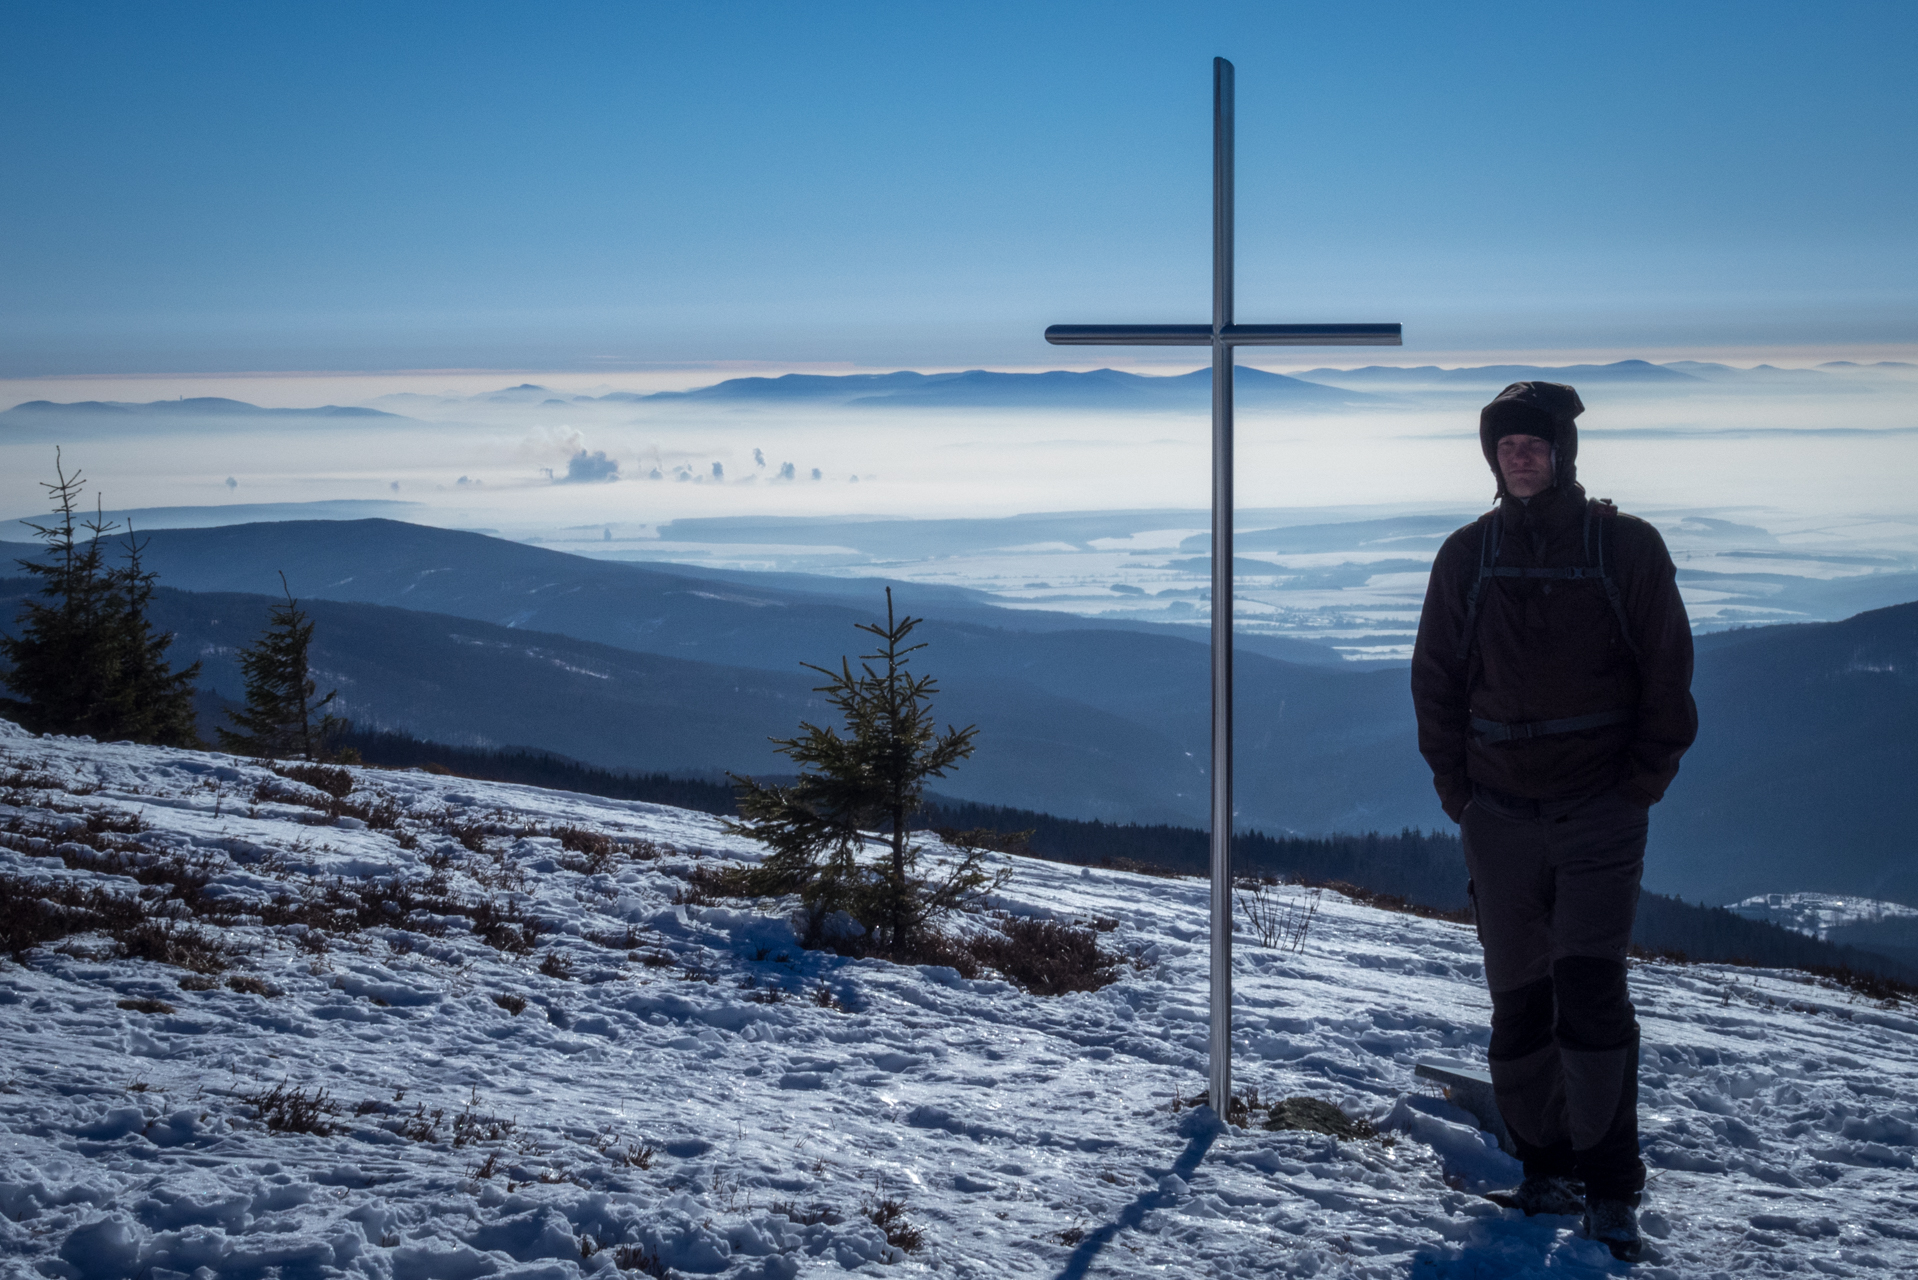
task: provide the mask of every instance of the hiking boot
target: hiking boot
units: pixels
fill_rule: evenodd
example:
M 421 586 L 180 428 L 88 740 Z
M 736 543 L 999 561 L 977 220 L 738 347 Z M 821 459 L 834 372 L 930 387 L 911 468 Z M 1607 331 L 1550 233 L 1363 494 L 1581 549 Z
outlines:
M 1585 1234 L 1588 1238 L 1605 1244 L 1615 1259 L 1633 1261 L 1638 1260 L 1643 1244 L 1634 1206 L 1627 1201 L 1612 1199 L 1593 1199 L 1587 1205 L 1584 1223 Z
M 1487 1198 L 1506 1207 L 1522 1210 L 1528 1217 L 1541 1214 L 1556 1215 L 1570 1215 L 1585 1212 L 1586 1205 L 1581 1186 L 1571 1179 L 1558 1176 L 1532 1175 L 1526 1177 L 1517 1188 L 1507 1192 L 1493 1193 Z

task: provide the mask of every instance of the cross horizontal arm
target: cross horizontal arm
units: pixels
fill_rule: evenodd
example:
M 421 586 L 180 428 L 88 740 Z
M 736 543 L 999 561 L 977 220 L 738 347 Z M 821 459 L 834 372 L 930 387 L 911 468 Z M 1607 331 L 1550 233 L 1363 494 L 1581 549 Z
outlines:
M 1235 324 L 1222 327 L 1217 339 L 1227 346 L 1284 346 L 1321 345 L 1344 346 L 1401 346 L 1401 324 L 1288 324 L 1269 325 Z M 1212 346 L 1215 333 L 1210 325 L 1053 325 L 1045 331 L 1046 340 L 1053 345 L 1111 345 Z

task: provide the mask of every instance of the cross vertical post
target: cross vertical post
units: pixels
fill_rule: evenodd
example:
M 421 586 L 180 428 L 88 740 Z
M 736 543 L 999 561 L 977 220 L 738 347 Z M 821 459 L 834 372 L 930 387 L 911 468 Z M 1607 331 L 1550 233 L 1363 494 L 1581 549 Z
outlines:
M 1210 899 L 1210 1007 L 1208 1099 L 1223 1120 L 1231 1097 L 1231 1026 L 1233 766 L 1233 545 L 1234 481 L 1233 348 L 1218 338 L 1234 322 L 1234 68 L 1219 57 L 1214 64 L 1212 434 L 1211 692 Z
M 1231 1092 L 1231 1024 L 1233 769 L 1233 679 L 1234 347 L 1241 345 L 1401 345 L 1400 324 L 1237 324 L 1234 312 L 1234 67 L 1226 58 L 1214 58 L 1213 143 L 1213 303 L 1211 324 L 1112 325 L 1053 325 L 1045 331 L 1047 342 L 1057 345 L 1133 345 L 1210 346 L 1212 356 L 1212 554 L 1210 607 L 1211 668 L 1210 927 L 1210 1016 L 1208 1091 L 1210 1105 L 1222 1121 L 1229 1115 Z

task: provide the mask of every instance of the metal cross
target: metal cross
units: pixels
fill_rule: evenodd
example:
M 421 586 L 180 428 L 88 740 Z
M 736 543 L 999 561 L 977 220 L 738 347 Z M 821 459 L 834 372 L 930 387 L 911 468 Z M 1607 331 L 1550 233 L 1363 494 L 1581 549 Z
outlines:
M 1058 345 L 1145 345 L 1210 346 L 1212 353 L 1211 803 L 1210 812 L 1210 983 L 1209 1102 L 1222 1120 L 1227 1117 L 1231 1094 L 1232 785 L 1233 469 L 1233 348 L 1243 345 L 1398 346 L 1401 342 L 1400 324 L 1241 325 L 1234 322 L 1234 67 L 1227 59 L 1214 58 L 1213 227 L 1213 312 L 1211 325 L 1055 325 L 1045 331 L 1047 342 Z

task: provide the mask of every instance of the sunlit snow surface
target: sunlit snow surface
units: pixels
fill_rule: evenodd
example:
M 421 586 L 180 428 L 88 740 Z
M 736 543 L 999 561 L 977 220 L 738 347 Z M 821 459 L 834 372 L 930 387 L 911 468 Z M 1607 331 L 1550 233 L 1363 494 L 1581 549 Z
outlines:
M 1020 860 L 1001 904 L 1010 911 L 1118 921 L 1106 938 L 1139 962 L 1099 993 L 1039 999 L 996 981 L 799 951 L 784 920 L 734 907 L 672 905 L 694 856 L 752 856 L 700 813 L 423 774 L 359 771 L 362 784 L 405 805 L 419 847 L 402 851 L 390 832 L 306 825 L 315 809 L 253 799 L 267 771 L 226 756 L 21 736 L 1 724 L 2 773 L 25 764 L 70 786 L 0 791 L 6 875 L 108 881 L 57 856 L 61 828 L 94 811 L 144 816 L 144 848 L 213 858 L 218 890 L 256 901 L 315 877 L 427 876 L 432 855 L 466 896 L 510 898 L 552 930 L 532 956 L 494 952 L 455 923 L 442 937 L 391 927 L 341 935 L 317 958 L 283 931 L 239 925 L 237 967 L 281 994 L 182 990 L 180 969 L 112 958 L 105 938 L 78 937 L 0 967 L 0 1271 L 27 1276 L 612 1276 L 621 1244 L 682 1274 L 775 1277 L 834 1273 L 1071 1276 L 1592 1276 L 1623 1271 L 1564 1218 L 1521 1219 L 1472 1193 L 1516 1178 L 1515 1166 L 1412 1072 L 1420 1057 L 1482 1060 L 1488 1006 L 1470 930 L 1356 906 L 1328 895 L 1298 955 L 1237 938 L 1237 1080 L 1269 1098 L 1312 1093 L 1379 1122 L 1390 1142 L 1208 1127 L 1209 1112 L 1173 1106 L 1204 1085 L 1205 885 Z M 1918 1265 L 1918 1019 L 1781 972 L 1655 964 L 1633 975 L 1644 1035 L 1643 1093 L 1651 1276 L 1905 1273 Z M 674 847 L 596 876 L 564 869 L 557 841 L 506 832 L 569 823 Z M 239 1096 L 279 1083 L 328 1092 L 342 1107 L 332 1136 L 272 1134 Z M 515 1121 L 512 1133 L 462 1146 L 401 1136 L 415 1106 Z M 903 1253 L 861 1211 L 897 1198 L 925 1244 Z M 448 814 L 497 826 L 479 855 L 436 831 Z M 633 926 L 667 968 L 587 940 Z M 522 896 L 472 880 L 523 870 Z M 570 980 L 538 972 L 550 952 L 571 960 Z M 172 1014 L 119 1008 L 140 997 L 167 1002 Z M 822 983 L 846 1011 L 811 1003 Z M 517 1017 L 493 1000 L 525 997 Z

